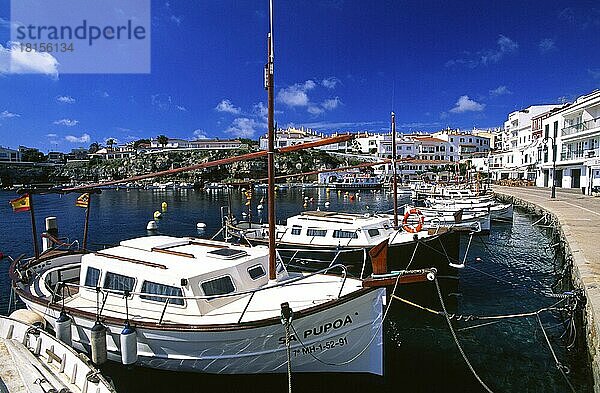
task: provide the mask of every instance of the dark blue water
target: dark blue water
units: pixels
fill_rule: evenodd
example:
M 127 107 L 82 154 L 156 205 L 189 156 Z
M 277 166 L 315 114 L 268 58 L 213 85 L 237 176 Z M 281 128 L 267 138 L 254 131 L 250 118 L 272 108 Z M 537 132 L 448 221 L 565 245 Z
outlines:
M 533 218 L 516 211 L 513 224 L 494 224 L 491 235 L 474 240 L 467 255 L 467 267 L 460 271 L 458 291 L 444 296 L 453 306 L 451 313 L 482 316 L 531 312 L 548 306 L 558 301 L 544 295 L 555 282 L 554 252 L 546 229 L 532 226 Z M 345 375 L 294 375 L 293 390 L 309 392 L 362 392 L 366 390 L 397 392 L 476 392 L 483 391 L 465 364 L 456 347 L 444 318 L 424 311 L 394 303 L 385 330 L 385 378 Z M 497 320 L 457 321 L 453 323 L 465 352 L 480 377 L 494 392 L 569 392 L 570 388 L 557 368 L 536 317 Z M 159 224 L 160 233 L 210 237 L 220 229 L 220 208 L 229 204 L 226 192 L 172 191 L 122 191 L 105 191 L 91 200 L 89 245 L 94 249 L 128 238 L 146 235 L 146 225 L 163 201 L 168 202 L 168 210 Z M 184 392 L 225 391 L 282 391 L 287 389 L 286 376 L 212 376 L 163 372 L 138 368 L 128 369 L 111 363 L 102 369 L 113 378 L 119 392 L 178 391 Z M 278 192 L 276 217 L 280 220 L 304 210 L 304 197 L 315 198 L 305 209 L 324 208 L 325 199 L 331 202 L 330 209 L 359 212 L 384 211 L 392 207 L 392 199 L 383 193 L 364 192 L 353 200 L 331 191 L 329 197 L 324 190 L 309 189 Z M 544 312 L 540 315 L 559 361 L 569 369 L 568 377 L 577 392 L 592 391 L 587 353 L 582 349 L 567 350 L 564 324 L 560 314 Z M 85 210 L 74 206 L 75 195 L 36 196 L 35 204 L 38 232 L 42 231 L 44 217 L 51 215 L 58 217 L 60 236 L 73 240 L 82 238 Z M 32 253 L 29 213 L 12 213 L 8 200 L 17 196 L 10 192 L 0 191 L 0 252 L 14 256 Z M 0 312 L 6 314 L 9 294 L 8 263 L 4 260 L 0 273 Z M 235 214 L 241 216 L 244 199 L 239 191 L 231 194 L 231 205 Z M 205 231 L 199 233 L 195 226 L 199 221 L 207 224 Z M 256 190 L 252 205 L 259 204 L 262 193 Z M 266 217 L 266 211 L 260 213 L 253 208 L 254 218 Z M 468 238 L 462 239 L 464 253 Z M 435 285 L 429 284 L 434 295 Z

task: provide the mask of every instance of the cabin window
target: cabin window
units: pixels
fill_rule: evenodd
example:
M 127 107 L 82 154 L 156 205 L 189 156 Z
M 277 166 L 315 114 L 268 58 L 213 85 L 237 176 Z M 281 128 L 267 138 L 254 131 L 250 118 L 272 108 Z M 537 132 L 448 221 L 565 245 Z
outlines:
M 110 272 L 107 272 L 106 275 L 103 288 L 123 292 L 128 291 L 130 292 L 134 290 L 135 284 L 135 278 L 114 273 Z
M 255 280 L 266 275 L 266 273 L 262 265 L 259 264 L 248 268 L 248 272 L 251 279 Z
M 234 292 L 235 290 L 232 280 L 230 276 L 226 276 L 208 281 L 201 283 L 201 287 L 203 291 L 206 296 L 213 296 L 222 295 Z
M 380 235 L 380 233 L 378 229 L 368 229 L 368 233 L 370 237 L 375 237 Z
M 334 230 L 333 237 L 336 238 L 354 238 L 354 239 L 358 238 L 358 234 L 354 231 L 336 230 Z
M 144 281 L 142 285 L 141 292 L 154 295 L 175 296 L 181 297 L 183 296 L 181 288 L 147 281 Z M 180 305 L 184 305 L 183 299 L 179 298 L 167 298 L 159 296 L 141 295 L 140 294 L 140 298 L 157 302 L 165 303 L 168 299 L 169 304 Z
M 326 235 L 327 230 L 323 229 L 308 228 L 307 231 L 307 236 L 318 237 L 325 237 Z
M 292 227 L 291 234 L 294 235 L 300 235 L 301 233 L 302 228 L 301 226 L 293 225 Z
M 87 270 L 85 282 L 85 286 L 93 287 L 97 287 L 99 282 L 100 274 L 100 270 L 93 267 L 88 267 Z

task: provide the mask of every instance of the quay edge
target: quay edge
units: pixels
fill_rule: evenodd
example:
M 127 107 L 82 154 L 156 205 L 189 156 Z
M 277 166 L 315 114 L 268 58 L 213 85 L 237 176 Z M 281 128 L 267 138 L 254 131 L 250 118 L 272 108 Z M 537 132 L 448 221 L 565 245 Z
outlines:
M 593 244 L 600 244 L 600 232 L 594 234 L 593 230 L 600 228 L 600 213 L 593 213 L 598 216 L 591 221 L 597 221 L 597 225 L 592 222 L 584 226 L 576 224 L 582 218 L 572 218 L 572 212 L 566 211 L 577 205 L 565 200 L 582 198 L 581 194 L 563 192 L 557 193 L 557 198 L 553 200 L 549 198 L 550 190 L 544 189 L 494 186 L 493 190 L 496 197 L 502 201 L 512 203 L 536 215 L 549 216 L 556 225 L 556 229 L 564 247 L 563 251 L 565 260 L 572 259 L 571 280 L 574 288 L 582 290 L 587 300 L 585 305 L 583 317 L 587 348 L 591 363 L 595 393 L 600 393 L 600 253 L 593 249 Z M 583 246 L 575 237 L 587 236 L 590 247 Z M 579 206 L 583 211 L 590 210 Z M 585 198 L 591 200 L 593 196 Z M 583 231 L 587 229 L 587 234 Z

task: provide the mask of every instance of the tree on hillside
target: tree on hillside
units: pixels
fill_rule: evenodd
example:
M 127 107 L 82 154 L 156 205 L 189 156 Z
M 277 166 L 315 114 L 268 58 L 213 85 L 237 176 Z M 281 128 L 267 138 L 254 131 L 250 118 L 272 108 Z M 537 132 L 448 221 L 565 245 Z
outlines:
M 88 150 L 90 154 L 96 153 L 99 149 L 100 151 L 100 144 L 98 142 L 94 142 L 92 143 L 91 143 Z
M 113 149 L 113 145 L 115 145 L 115 140 L 112 138 L 110 138 L 106 140 L 106 144 L 110 151 L 111 150 Z
M 157 138 L 157 140 L 158 144 L 164 147 L 168 142 L 168 137 L 164 135 L 159 135 Z
M 133 147 L 136 148 L 143 144 L 147 144 L 150 145 L 150 140 L 148 139 L 140 139 L 135 141 L 134 142 Z

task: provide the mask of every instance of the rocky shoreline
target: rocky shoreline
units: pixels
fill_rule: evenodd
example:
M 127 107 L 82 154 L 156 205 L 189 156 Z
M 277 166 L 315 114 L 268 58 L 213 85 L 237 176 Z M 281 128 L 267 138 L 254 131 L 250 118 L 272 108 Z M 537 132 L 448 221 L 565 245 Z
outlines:
M 197 152 L 190 151 L 168 152 L 144 154 L 129 158 L 105 160 L 73 161 L 54 166 L 35 164 L 28 165 L 7 163 L 0 166 L 0 182 L 2 187 L 9 187 L 18 184 L 33 184 L 46 183 L 57 184 L 87 182 L 95 182 L 124 179 L 128 177 L 192 165 L 247 153 L 249 150 Z M 198 184 L 213 182 L 239 181 L 264 178 L 267 174 L 266 160 L 257 160 L 236 162 L 223 166 L 209 168 L 163 177 L 160 181 L 184 182 Z M 285 175 L 310 171 L 317 169 L 334 168 L 341 164 L 342 160 L 319 150 L 288 153 L 276 157 L 276 167 L 278 175 Z M 316 180 L 310 177 L 304 180 Z

